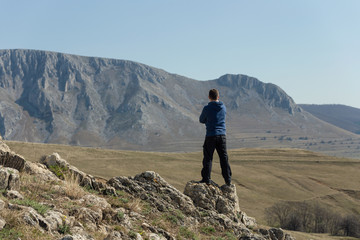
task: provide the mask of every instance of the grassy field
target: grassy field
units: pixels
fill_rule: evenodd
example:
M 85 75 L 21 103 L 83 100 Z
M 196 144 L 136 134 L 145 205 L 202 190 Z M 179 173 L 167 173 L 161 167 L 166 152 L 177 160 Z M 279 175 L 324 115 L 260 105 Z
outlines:
M 318 201 L 341 213 L 360 213 L 360 160 L 331 157 L 308 151 L 296 149 L 238 149 L 229 151 L 230 162 L 233 173 L 233 181 L 236 185 L 241 208 L 250 216 L 255 217 L 259 223 L 265 224 L 264 209 L 281 200 L 298 201 Z M 6 141 L 12 150 L 22 155 L 29 161 L 38 161 L 41 156 L 57 152 L 71 164 L 90 174 L 108 179 L 115 176 L 132 176 L 144 171 L 151 170 L 157 172 L 167 181 L 182 192 L 186 183 L 191 180 L 200 180 L 200 174 L 202 158 L 202 152 L 183 153 L 143 152 L 107 150 L 95 148 L 74 147 L 62 145 L 27 143 Z M 214 159 L 212 179 L 219 184 L 223 184 L 218 157 Z M 296 233 L 298 239 L 309 239 L 300 233 Z M 321 235 L 314 235 L 311 239 L 321 239 Z M 329 237 L 324 239 L 334 239 Z

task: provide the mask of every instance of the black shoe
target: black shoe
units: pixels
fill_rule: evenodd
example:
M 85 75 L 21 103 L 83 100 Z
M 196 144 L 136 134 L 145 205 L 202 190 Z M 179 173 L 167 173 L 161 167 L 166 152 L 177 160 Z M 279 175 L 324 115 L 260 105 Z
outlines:
M 231 181 L 227 182 L 226 183 L 227 186 L 231 186 Z
M 200 181 L 195 181 L 195 183 L 205 183 L 209 185 L 211 180 L 209 181 L 202 180 Z
M 219 189 L 219 185 L 214 182 L 215 181 L 210 180 L 210 183 L 207 185 L 212 185 L 218 187 Z

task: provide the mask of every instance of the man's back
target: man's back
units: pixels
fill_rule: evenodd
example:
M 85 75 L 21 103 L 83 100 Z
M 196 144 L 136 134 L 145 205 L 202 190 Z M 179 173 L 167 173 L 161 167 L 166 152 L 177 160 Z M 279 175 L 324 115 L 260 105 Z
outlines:
M 204 123 L 206 126 L 206 136 L 226 135 L 226 127 L 225 123 L 226 115 L 226 108 L 224 104 L 220 101 L 212 101 L 208 103 L 208 105 L 204 107 L 199 119 L 200 123 Z

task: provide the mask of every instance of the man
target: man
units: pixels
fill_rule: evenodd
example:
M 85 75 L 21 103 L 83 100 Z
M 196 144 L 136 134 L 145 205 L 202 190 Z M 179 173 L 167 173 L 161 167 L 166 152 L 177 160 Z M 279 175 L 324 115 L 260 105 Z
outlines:
M 211 172 L 213 155 L 215 148 L 220 158 L 220 163 L 222 171 L 222 175 L 225 181 L 226 185 L 231 186 L 231 175 L 232 175 L 230 167 L 228 160 L 226 145 L 226 127 L 225 125 L 226 109 L 225 105 L 219 100 L 219 91 L 216 89 L 210 89 L 208 97 L 210 101 L 203 109 L 199 119 L 200 123 L 206 124 L 206 134 L 205 141 L 203 147 L 203 167 L 201 172 L 202 178 L 201 183 L 212 184 L 211 177 Z

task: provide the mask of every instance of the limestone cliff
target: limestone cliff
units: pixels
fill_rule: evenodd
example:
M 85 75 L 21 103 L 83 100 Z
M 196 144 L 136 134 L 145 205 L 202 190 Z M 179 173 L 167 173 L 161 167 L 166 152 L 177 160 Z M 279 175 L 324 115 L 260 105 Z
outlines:
M 102 147 L 121 149 L 183 151 L 199 149 L 197 143 L 201 146 L 204 134 L 204 126 L 198 123 L 198 118 L 203 106 L 207 104 L 208 89 L 215 88 L 220 89 L 221 99 L 228 108 L 227 122 L 232 147 L 242 146 L 238 140 L 243 132 L 250 133 L 265 132 L 271 130 L 281 133 L 291 129 L 291 134 L 309 136 L 322 134 L 329 137 L 349 136 L 347 133 L 323 123 L 307 113 L 302 111 L 286 93 L 276 85 L 264 83 L 254 78 L 243 75 L 224 75 L 218 79 L 206 81 L 197 81 L 142 64 L 130 61 L 79 56 L 52 52 L 29 50 L 0 50 L 0 134 L 6 140 L 14 140 Z

